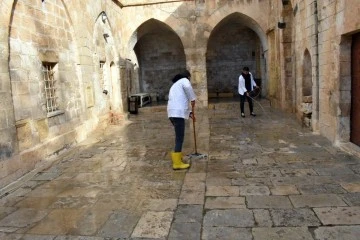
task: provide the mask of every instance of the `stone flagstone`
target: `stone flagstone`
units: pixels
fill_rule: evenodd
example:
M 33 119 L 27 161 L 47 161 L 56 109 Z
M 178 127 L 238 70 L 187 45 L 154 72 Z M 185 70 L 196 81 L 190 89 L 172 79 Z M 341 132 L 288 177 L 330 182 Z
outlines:
M 314 210 L 316 214 L 322 223 L 322 224 L 327 225 L 356 225 L 360 224 L 360 207 L 329 207 L 325 208 L 314 208 Z
M 341 239 L 352 240 L 358 240 L 360 235 L 360 226 L 356 225 L 354 226 L 340 226 L 324 227 L 320 227 L 314 231 L 316 239 L 319 240 L 337 240 Z
M 131 236 L 133 238 L 163 238 L 167 236 L 170 228 L 171 223 L 173 216 L 173 212 L 146 212 L 140 219 L 133 232 Z
M 50 167 L 16 185 L 17 189 L 0 198 L 0 239 L 25 240 L 98 240 L 117 239 L 148 240 L 152 239 L 171 240 L 187 239 L 192 240 L 223 239 L 270 240 L 339 240 L 341 236 L 350 240 L 359 235 L 360 195 L 358 188 L 360 159 L 341 153 L 320 136 L 312 134 L 282 113 L 271 109 L 268 120 L 261 116 L 243 119 L 238 116 L 238 101 L 228 105 L 231 111 L 199 112 L 197 121 L 200 132 L 197 137 L 202 148 L 201 152 L 208 154 L 207 159 L 191 159 L 191 169 L 173 172 L 169 154 L 173 144 L 173 132 L 166 116 L 165 107 L 158 107 L 154 116 L 152 108 L 142 108 L 140 114 L 130 116 L 132 123 L 125 128 L 118 128 L 101 139 L 60 159 Z M 189 127 L 184 146 L 184 152 L 193 152 Z M 342 170 L 337 174 L 335 166 Z
M 245 209 L 234 209 L 230 210 L 211 210 L 207 211 L 204 217 L 204 226 L 221 227 L 253 227 L 255 223 L 252 211 Z
M 313 226 L 317 226 L 321 225 L 319 220 L 311 209 L 274 209 L 269 211 L 272 217 L 275 226 L 278 227 L 292 227 Z
M 275 228 L 254 228 L 253 227 L 252 232 L 254 239 L 255 240 L 314 240 L 311 234 L 308 229 L 309 228 L 303 227 L 285 227 L 277 228 L 279 227 Z
M 244 197 L 207 197 L 206 200 L 205 205 L 205 209 L 230 209 L 241 208 L 246 208 L 245 199 Z
M 338 196 L 334 194 L 321 194 L 317 195 L 299 195 L 289 196 L 290 199 L 294 206 L 294 207 L 298 208 L 305 207 L 318 207 L 339 206 L 347 206 L 347 204 Z
M 251 231 L 249 228 L 242 228 L 222 227 L 204 227 L 203 232 L 202 240 L 208 240 L 231 239 L 252 240 L 252 236 Z

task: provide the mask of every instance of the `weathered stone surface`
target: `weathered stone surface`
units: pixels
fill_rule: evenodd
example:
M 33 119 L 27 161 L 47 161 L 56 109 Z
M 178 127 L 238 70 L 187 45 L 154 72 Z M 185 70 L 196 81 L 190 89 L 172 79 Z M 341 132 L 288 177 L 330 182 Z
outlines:
M 294 206 L 294 207 L 298 208 L 305 207 L 314 207 L 341 206 L 346 206 L 346 203 L 339 196 L 332 194 L 321 194 L 317 195 L 301 195 L 291 196 L 289 197 Z
M 314 208 L 314 211 L 324 226 L 325 225 L 355 225 L 360 223 L 360 219 L 359 217 L 360 211 L 360 207 L 334 207 L 332 208 Z
M 179 200 L 179 204 L 204 204 L 204 193 L 203 191 L 199 191 L 195 192 L 191 190 L 182 190 L 180 196 Z
M 130 237 L 132 232 L 136 225 L 139 218 L 139 216 L 134 215 L 127 211 L 117 211 L 113 213 L 112 213 L 109 218 L 99 230 L 97 234 L 99 236 L 106 238 L 123 238 L 125 239 Z
M 292 206 L 288 197 L 284 196 L 246 196 L 246 199 L 248 208 L 267 208 L 265 209 L 272 208 L 292 208 Z
M 140 219 L 135 228 L 131 236 L 133 238 L 165 238 L 168 234 L 173 216 L 173 212 L 146 212 Z
M 270 189 L 272 195 L 294 195 L 299 194 L 299 191 L 298 191 L 296 186 L 294 185 L 290 185 L 286 186 L 286 185 L 284 186 L 275 186 L 271 188 Z
M 331 227 L 320 227 L 314 231 L 316 239 L 323 240 L 336 240 L 341 239 L 352 240 L 356 240 L 359 238 L 360 232 L 360 227 L 358 226 L 333 226 Z
M 279 228 L 253 228 L 252 232 L 254 239 L 259 240 L 309 240 L 313 240 L 313 238 L 311 234 L 306 227 L 292 227 L 286 228 L 283 227 Z
M 342 188 L 340 184 L 323 184 L 321 185 L 298 185 L 298 188 L 303 195 L 323 194 L 340 194 L 348 192 L 343 188 Z
M 30 227 L 41 220 L 47 215 L 49 211 L 47 210 L 41 210 L 33 209 L 21 208 L 3 218 L 0 222 L 0 226 L 3 227 L 15 227 L 19 228 Z
M 201 238 L 201 223 L 197 222 L 185 222 L 187 223 L 174 222 L 171 226 L 168 238 L 166 238 L 170 240 L 185 239 L 189 239 L 200 240 Z
M 271 218 L 269 210 L 265 209 L 254 209 L 253 211 L 256 224 L 257 227 L 272 227 L 273 225 L 272 218 Z
M 179 223 L 194 223 L 196 222 L 201 223 L 203 218 L 203 206 L 201 205 L 179 205 L 174 215 L 174 222 Z
M 345 166 L 327 166 L 329 167 L 314 168 L 315 171 L 320 175 L 345 175 L 350 174 L 350 175 L 354 174 L 352 170 L 349 168 Z
M 253 185 L 257 186 L 266 185 L 271 185 L 271 179 L 267 178 L 247 178 L 243 177 L 245 178 L 241 178 L 233 179 L 232 181 L 232 185 L 237 185 L 242 186 Z
M 173 211 L 176 209 L 178 200 L 176 199 L 151 199 L 144 204 L 144 209 L 152 211 Z
M 253 238 L 252 237 L 250 229 L 246 228 L 241 228 L 221 227 L 207 227 L 209 226 L 205 227 L 204 226 L 202 239 L 206 240 L 227 239 L 237 239 L 250 240 Z
M 270 210 L 270 213 L 274 222 L 275 227 L 294 227 L 313 226 L 317 226 L 321 225 L 319 220 L 311 209 L 273 209 L 275 210 Z
M 359 194 L 360 190 L 360 183 L 344 183 L 340 185 L 347 191 L 350 192 L 358 192 Z
M 189 173 L 187 174 L 186 175 L 184 181 L 185 185 L 188 182 L 204 182 L 206 177 L 206 174 L 204 173 Z
M 206 192 L 206 196 L 235 196 L 233 197 L 239 196 L 239 187 L 235 186 L 208 186 Z
M 253 215 L 251 211 L 250 210 L 242 209 L 234 209 L 230 210 L 211 210 L 206 212 L 204 218 L 204 226 L 211 227 L 253 227 L 255 223 Z
M 266 186 L 240 186 L 240 196 L 255 195 L 270 195 L 270 191 L 268 187 Z
M 232 208 L 230 209 L 242 208 L 246 208 L 245 199 L 244 197 L 206 197 L 205 205 L 205 209 L 227 209 Z
M 348 194 L 343 194 L 343 198 L 346 203 L 350 206 L 360 206 L 360 193 L 350 193 Z

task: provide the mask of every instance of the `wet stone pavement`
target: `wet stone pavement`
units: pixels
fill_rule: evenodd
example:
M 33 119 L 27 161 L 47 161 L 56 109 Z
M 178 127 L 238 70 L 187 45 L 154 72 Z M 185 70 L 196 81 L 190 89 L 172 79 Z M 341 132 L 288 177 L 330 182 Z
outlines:
M 293 116 L 271 108 L 265 99 L 255 105 L 258 116 L 241 118 L 237 102 L 209 104 L 209 110 L 198 111 L 195 127 L 197 149 L 195 150 L 193 123 L 187 120 L 184 154 L 199 153 L 206 154 L 207 158 L 194 157 L 190 159 L 192 165 L 189 170 L 173 171 L 171 167 L 170 154 L 174 141 L 173 129 L 166 117 L 165 105 L 140 108 L 138 115 L 130 115 L 129 121 L 123 126 L 112 126 L 96 133 L 73 149 L 57 157 L 45 168 L 41 168 L 9 187 L 2 189 L 0 201 L 0 239 L 53 240 L 158 239 L 210 240 L 215 239 L 268 240 L 332 240 L 336 239 L 357 240 L 360 235 L 360 159 L 333 147 L 328 140 L 311 132 L 297 123 Z

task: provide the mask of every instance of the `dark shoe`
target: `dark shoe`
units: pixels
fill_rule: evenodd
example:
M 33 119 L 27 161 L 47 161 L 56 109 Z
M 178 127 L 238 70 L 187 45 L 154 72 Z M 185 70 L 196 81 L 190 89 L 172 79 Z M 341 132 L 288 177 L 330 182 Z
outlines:
M 244 119 L 245 115 L 244 113 L 243 113 L 241 113 L 241 117 L 243 117 Z
M 250 115 L 255 117 L 256 115 L 253 111 Z

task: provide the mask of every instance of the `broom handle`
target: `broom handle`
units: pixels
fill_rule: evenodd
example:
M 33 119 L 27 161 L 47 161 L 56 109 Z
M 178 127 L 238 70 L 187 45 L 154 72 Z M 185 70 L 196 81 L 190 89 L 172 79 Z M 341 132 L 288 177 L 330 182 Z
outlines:
M 195 146 L 195 152 L 197 155 L 197 148 L 196 137 L 195 122 L 195 112 L 194 114 L 195 101 L 192 101 L 191 104 L 192 109 L 192 113 L 193 129 L 194 140 Z
M 194 136 L 195 150 L 196 155 L 197 153 L 197 147 L 196 138 L 195 123 L 194 114 L 192 119 L 193 121 L 193 132 Z

